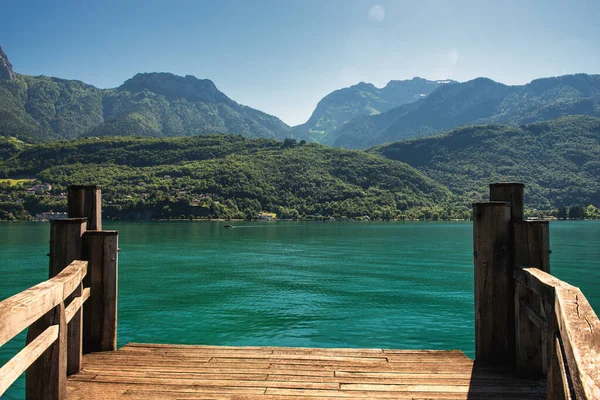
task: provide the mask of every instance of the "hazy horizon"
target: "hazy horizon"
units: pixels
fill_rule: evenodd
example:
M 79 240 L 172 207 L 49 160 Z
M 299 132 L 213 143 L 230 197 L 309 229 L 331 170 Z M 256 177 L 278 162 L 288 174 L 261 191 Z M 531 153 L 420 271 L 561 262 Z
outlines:
M 230 0 L 216 3 L 206 1 L 163 3 L 158 1 L 96 2 L 70 0 L 56 4 L 38 1 L 11 2 L 4 5 L 7 18 L 0 27 L 0 43 L 17 72 L 29 75 L 45 75 L 80 80 L 101 88 L 116 87 L 139 72 L 168 72 L 212 80 L 218 88 L 235 101 L 277 116 L 291 126 L 306 122 L 320 99 L 332 91 L 364 81 L 381 88 L 391 80 L 411 79 L 416 76 L 432 80 L 449 79 L 466 81 L 479 77 L 487 77 L 505 84 L 523 84 L 537 78 L 575 73 L 600 73 L 599 45 L 595 39 L 600 37 L 600 4 L 586 0 L 571 4 L 533 0 L 526 3 L 509 1 L 498 4 L 481 4 L 475 0 L 463 1 L 430 0 L 414 1 L 308 1 L 283 3 L 273 0 L 250 3 Z

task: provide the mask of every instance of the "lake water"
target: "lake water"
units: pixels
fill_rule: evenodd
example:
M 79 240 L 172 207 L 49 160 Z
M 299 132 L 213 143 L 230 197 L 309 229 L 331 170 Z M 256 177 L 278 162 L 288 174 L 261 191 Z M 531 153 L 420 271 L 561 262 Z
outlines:
M 143 223 L 105 223 L 104 228 L 119 230 L 119 315 L 118 338 L 119 346 L 131 341 L 142 342 L 222 345 L 329 347 L 366 347 L 412 349 L 460 349 L 470 356 L 474 354 L 472 227 L 471 223 L 350 223 L 287 222 L 235 223 L 234 229 L 225 229 L 222 222 L 147 222 Z M 563 221 L 550 223 L 552 274 L 581 288 L 596 311 L 600 310 L 600 221 Z M 47 279 L 49 223 L 0 223 L 0 300 Z M 25 335 L 21 334 L 0 349 L 1 366 L 24 345 Z M 22 376 L 2 398 L 22 398 L 24 391 L 24 380 Z

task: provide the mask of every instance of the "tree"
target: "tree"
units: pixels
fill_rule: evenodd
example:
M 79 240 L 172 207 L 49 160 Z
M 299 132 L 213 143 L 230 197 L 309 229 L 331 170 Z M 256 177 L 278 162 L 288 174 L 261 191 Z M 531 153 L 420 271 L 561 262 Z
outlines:
M 567 218 L 567 208 L 564 206 L 562 206 L 558 208 L 556 215 L 557 218 L 563 220 Z
M 582 205 L 578 204 L 569 208 L 569 219 L 584 219 L 585 217 L 585 211 Z

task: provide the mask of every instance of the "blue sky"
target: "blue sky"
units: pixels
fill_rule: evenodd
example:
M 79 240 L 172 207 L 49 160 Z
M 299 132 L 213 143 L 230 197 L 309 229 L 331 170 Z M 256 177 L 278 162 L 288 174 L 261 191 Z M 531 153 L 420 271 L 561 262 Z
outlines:
M 81 80 L 99 87 L 116 87 L 138 72 L 161 71 L 212 79 L 219 89 L 236 101 L 278 116 L 291 126 L 306 121 L 319 100 L 330 91 L 362 81 L 371 82 L 380 87 L 393 79 L 407 79 L 417 76 L 432 79 L 452 79 L 463 81 L 483 76 L 508 84 L 523 84 L 535 78 L 581 72 L 600 74 L 600 0 L 504 0 L 500 1 L 474 0 L 374 0 L 281 0 L 145 1 L 60 0 L 54 1 L 4 0 L 1 6 L 0 42 L 17 72 L 32 75 L 45 75 Z

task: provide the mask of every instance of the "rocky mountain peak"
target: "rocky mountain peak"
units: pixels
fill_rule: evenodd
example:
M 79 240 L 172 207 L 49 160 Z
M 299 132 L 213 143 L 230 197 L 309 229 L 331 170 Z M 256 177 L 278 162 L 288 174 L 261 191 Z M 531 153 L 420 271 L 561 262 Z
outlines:
M 139 73 L 127 81 L 119 88 L 136 92 L 147 90 L 163 95 L 171 100 L 179 98 L 184 98 L 194 101 L 206 101 L 213 102 L 226 101 L 229 99 L 223 93 L 219 91 L 212 81 L 205 79 L 199 79 L 190 75 L 183 77 L 168 73 Z
M 8 58 L 0 46 L 0 79 L 4 79 L 13 80 L 15 79 L 14 74 L 13 68 Z

